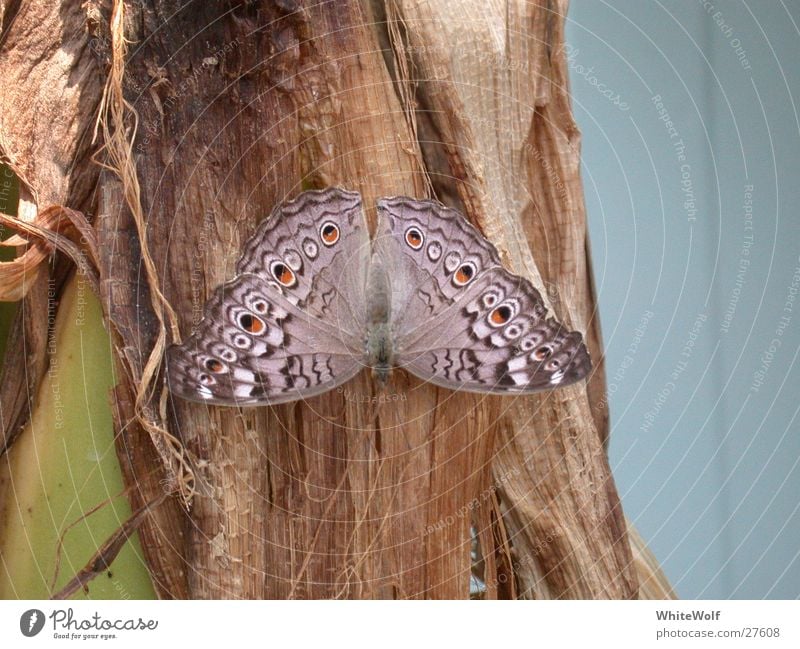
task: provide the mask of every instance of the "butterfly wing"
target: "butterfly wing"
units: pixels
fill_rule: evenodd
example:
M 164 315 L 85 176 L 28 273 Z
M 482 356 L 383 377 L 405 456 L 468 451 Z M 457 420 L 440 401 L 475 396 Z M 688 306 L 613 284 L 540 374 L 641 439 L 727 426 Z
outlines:
M 171 391 L 185 399 L 221 405 L 267 405 L 310 397 L 329 390 L 349 380 L 364 366 L 365 288 L 370 243 L 359 194 L 334 188 L 307 192 L 277 208 L 246 243 L 233 280 L 218 287 L 206 304 L 204 317 L 194 333 L 180 345 L 172 345 L 167 352 L 167 375 Z
M 526 393 L 566 385 L 584 378 L 592 366 L 580 333 L 569 331 L 554 319 L 548 318 L 541 295 L 528 280 L 514 275 L 502 268 L 496 249 L 456 211 L 432 201 L 396 197 L 378 201 L 379 221 L 375 256 L 389 270 L 391 324 L 396 364 L 425 380 L 452 389 L 497 393 Z

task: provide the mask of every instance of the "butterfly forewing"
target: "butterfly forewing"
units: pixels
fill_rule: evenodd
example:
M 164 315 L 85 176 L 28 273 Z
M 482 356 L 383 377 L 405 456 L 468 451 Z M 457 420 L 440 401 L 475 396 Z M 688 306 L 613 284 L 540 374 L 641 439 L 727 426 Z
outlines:
M 430 200 L 419 200 L 403 197 L 394 197 L 378 200 L 378 227 L 374 247 L 373 264 L 382 263 L 389 269 L 391 287 L 391 311 L 392 329 L 399 335 L 406 335 L 417 327 L 427 327 L 430 322 L 450 309 L 454 299 L 463 291 L 456 281 L 442 281 L 444 274 L 457 274 L 463 279 L 500 266 L 500 261 L 495 249 L 472 228 L 457 211 Z
M 366 327 L 364 303 L 371 244 L 359 194 L 337 188 L 303 192 L 296 199 L 278 206 L 245 245 L 237 269 L 237 274 L 250 273 L 261 276 L 283 292 L 287 299 L 312 315 L 338 327 L 355 338 L 362 339 Z

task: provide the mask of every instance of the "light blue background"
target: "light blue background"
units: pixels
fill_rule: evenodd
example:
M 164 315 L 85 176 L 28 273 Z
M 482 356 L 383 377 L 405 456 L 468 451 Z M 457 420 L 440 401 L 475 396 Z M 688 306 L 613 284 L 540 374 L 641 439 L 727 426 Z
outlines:
M 800 286 L 800 96 L 800 7 L 797 2 L 738 1 L 572 0 L 567 22 L 574 113 L 583 133 L 583 175 L 607 360 L 612 428 L 609 454 L 626 513 L 647 541 L 682 598 L 797 598 L 800 594 L 800 440 L 798 420 L 800 401 L 800 297 L 786 305 Z M 659 95 L 678 135 L 671 136 L 652 97 Z M 752 185 L 752 219 L 745 214 L 746 187 Z M 679 159 L 678 140 L 683 140 L 685 160 Z

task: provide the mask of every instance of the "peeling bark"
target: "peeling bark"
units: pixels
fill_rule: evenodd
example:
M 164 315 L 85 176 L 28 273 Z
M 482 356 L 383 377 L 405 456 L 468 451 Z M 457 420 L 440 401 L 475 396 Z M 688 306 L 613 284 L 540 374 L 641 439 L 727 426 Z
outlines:
M 52 205 L 65 205 L 86 213 L 93 213 L 93 193 L 99 169 L 89 161 L 91 153 L 91 131 L 102 91 L 102 76 L 89 47 L 86 11 L 77 3 L 5 3 L 0 34 L 0 76 L 3 80 L 3 92 L 0 96 L 0 157 L 21 179 L 19 219 L 32 222 L 38 211 Z M 0 447 L 3 453 L 28 420 L 32 406 L 30 402 L 47 368 L 48 325 L 70 270 L 69 265 L 60 261 L 31 274 L 10 335 L 21 344 L 10 346 L 0 374 Z

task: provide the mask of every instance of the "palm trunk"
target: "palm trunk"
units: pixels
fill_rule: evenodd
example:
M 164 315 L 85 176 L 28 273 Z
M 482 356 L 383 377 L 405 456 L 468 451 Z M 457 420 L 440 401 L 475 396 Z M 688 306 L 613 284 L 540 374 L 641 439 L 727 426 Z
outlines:
M 172 2 L 148 1 L 105 9 L 53 9 L 42 0 L 23 4 L 5 30 L 4 49 L 21 52 L 26 31 L 14 42 L 15 31 L 37 20 L 53 43 L 68 30 L 78 53 L 69 70 L 80 88 L 69 102 L 55 92 L 51 110 L 73 117 L 48 150 L 40 125 L 25 123 L 24 91 L 8 100 L 24 117 L 3 128 L 3 153 L 14 162 L 38 208 L 61 201 L 91 214 L 98 241 L 102 304 L 113 340 L 118 380 L 113 403 L 118 453 L 134 508 L 157 501 L 164 487 L 194 491 L 188 511 L 178 494 L 157 507 L 140 528 L 143 549 L 159 596 L 182 598 L 465 598 L 475 571 L 485 597 L 636 598 L 637 569 L 622 514 L 604 448 L 607 433 L 601 339 L 591 278 L 579 168 L 579 134 L 570 110 L 563 42 L 564 1 L 510 2 L 489 9 L 481 0 L 462 0 L 459 4 L 401 0 L 324 3 L 196 3 L 174 14 Z M 230 277 L 242 244 L 275 204 L 307 188 L 340 185 L 362 192 L 370 221 L 377 196 L 432 194 L 458 207 L 495 243 L 509 268 L 535 282 L 561 321 L 586 332 L 596 369 L 589 383 L 523 399 L 484 398 L 432 388 L 396 371 L 391 389 L 399 398 L 373 404 L 374 386 L 365 372 L 341 390 L 293 405 L 241 411 L 166 401 L 157 363 L 177 330 L 187 336 L 212 288 Z M 106 82 L 103 107 L 110 169 L 99 175 L 87 158 L 86 137 L 100 103 L 100 75 Z M 53 159 L 73 161 L 61 178 L 40 172 Z M 2 411 L 18 430 L 25 408 L 15 406 Z M 35 353 L 29 362 L 40 376 L 44 362 Z M 131 142 L 134 110 L 139 126 Z M 5 372 L 19 371 L 19 358 Z

